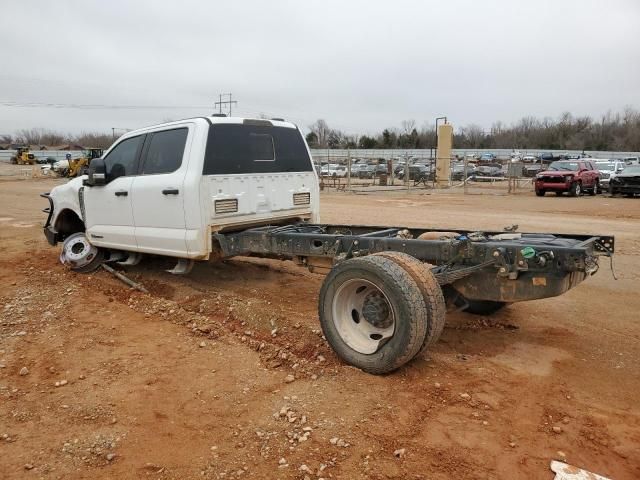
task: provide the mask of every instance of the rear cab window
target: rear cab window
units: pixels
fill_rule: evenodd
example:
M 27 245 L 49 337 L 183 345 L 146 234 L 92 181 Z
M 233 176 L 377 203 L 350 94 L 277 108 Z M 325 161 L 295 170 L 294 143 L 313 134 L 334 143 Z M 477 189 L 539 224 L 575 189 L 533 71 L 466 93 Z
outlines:
M 246 123 L 240 124 L 214 124 L 210 125 L 203 170 L 203 175 L 253 174 L 260 173 L 313 172 L 313 167 L 306 146 L 298 129 L 294 128 L 274 126 L 256 122 L 251 124 Z

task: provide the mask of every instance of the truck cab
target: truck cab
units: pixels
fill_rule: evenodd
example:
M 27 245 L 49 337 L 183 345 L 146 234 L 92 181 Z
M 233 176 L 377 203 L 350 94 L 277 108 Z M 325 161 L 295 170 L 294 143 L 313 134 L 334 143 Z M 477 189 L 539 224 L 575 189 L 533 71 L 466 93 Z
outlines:
M 101 158 L 92 160 L 88 175 L 77 178 L 53 189 L 48 195 L 51 205 L 45 233 L 50 243 L 63 241 L 72 234 L 84 232 L 83 245 L 113 250 L 156 254 L 191 259 L 207 259 L 212 251 L 212 237 L 214 233 L 262 225 L 271 225 L 305 220 L 317 222 L 319 213 L 318 183 L 307 144 L 296 125 L 284 121 L 227 117 L 201 117 L 163 124 L 129 132 L 117 140 Z

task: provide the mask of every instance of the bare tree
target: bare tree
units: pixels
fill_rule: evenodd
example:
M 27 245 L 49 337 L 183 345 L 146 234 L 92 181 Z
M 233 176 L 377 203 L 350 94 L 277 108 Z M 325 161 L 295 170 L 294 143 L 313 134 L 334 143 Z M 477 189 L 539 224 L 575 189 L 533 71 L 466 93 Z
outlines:
M 316 136 L 319 148 L 327 148 L 328 144 L 329 138 L 331 131 L 327 123 L 324 119 L 318 119 L 315 123 L 309 126 L 309 128 Z
M 402 132 L 405 135 L 410 135 L 415 128 L 416 126 L 416 121 L 412 119 L 408 120 L 404 120 L 401 122 Z

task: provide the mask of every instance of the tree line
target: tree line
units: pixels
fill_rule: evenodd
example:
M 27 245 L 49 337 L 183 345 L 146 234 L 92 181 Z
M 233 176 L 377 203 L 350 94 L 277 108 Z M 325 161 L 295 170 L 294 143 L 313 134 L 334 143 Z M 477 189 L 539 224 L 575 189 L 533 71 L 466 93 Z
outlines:
M 483 129 L 480 125 L 472 124 L 456 128 L 454 132 L 454 148 L 471 149 L 508 149 L 618 151 L 640 151 L 640 111 L 629 107 L 620 113 L 609 112 L 598 118 L 587 116 L 575 116 L 567 111 L 555 119 L 548 117 L 541 119 L 529 116 L 509 125 L 499 121 L 494 123 L 489 130 Z M 429 123 L 418 129 L 414 120 L 404 120 L 399 127 L 389 127 L 374 135 L 347 134 L 340 130 L 330 128 L 325 120 L 320 119 L 308 127 L 310 131 L 306 138 L 310 148 L 377 149 L 410 149 L 435 148 L 437 142 L 435 125 Z
M 540 119 L 529 115 L 509 125 L 499 121 L 494 123 L 488 131 L 475 123 L 455 128 L 454 137 L 454 148 L 471 149 L 508 149 L 618 151 L 640 151 L 640 111 L 630 107 L 619 113 L 609 112 L 597 118 L 586 116 L 575 116 L 567 111 L 555 119 L 547 117 Z M 389 127 L 374 135 L 348 134 L 338 129 L 330 128 L 326 120 L 320 119 L 310 125 L 306 140 L 311 148 L 374 149 L 411 149 L 436 148 L 436 129 L 432 123 L 418 128 L 415 120 L 402 121 L 400 127 Z M 77 144 L 86 147 L 108 148 L 113 142 L 112 133 L 86 132 L 78 134 L 66 134 L 42 128 L 18 130 L 15 135 L 0 135 L 0 144 L 57 145 Z
M 112 134 L 93 132 L 85 132 L 78 134 L 66 134 L 42 128 L 32 128 L 30 129 L 23 129 L 16 132 L 15 135 L 0 135 L 0 144 L 23 144 L 33 146 L 43 145 L 47 146 L 74 145 L 79 145 L 85 147 L 93 147 L 107 149 L 114 141 Z

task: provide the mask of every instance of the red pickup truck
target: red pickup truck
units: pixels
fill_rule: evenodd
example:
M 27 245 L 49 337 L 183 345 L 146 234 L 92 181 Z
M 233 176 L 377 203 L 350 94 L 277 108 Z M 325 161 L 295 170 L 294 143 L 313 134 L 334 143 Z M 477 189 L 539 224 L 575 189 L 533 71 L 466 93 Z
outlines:
M 536 175 L 534 183 L 535 187 L 535 192 L 537 196 L 544 196 L 547 191 L 552 191 L 559 196 L 564 192 L 568 192 L 570 196 L 578 196 L 585 192 L 594 195 L 600 192 L 600 174 L 591 160 L 579 159 L 577 160 L 567 160 L 555 161 L 550 164 L 547 170 L 541 172 Z

